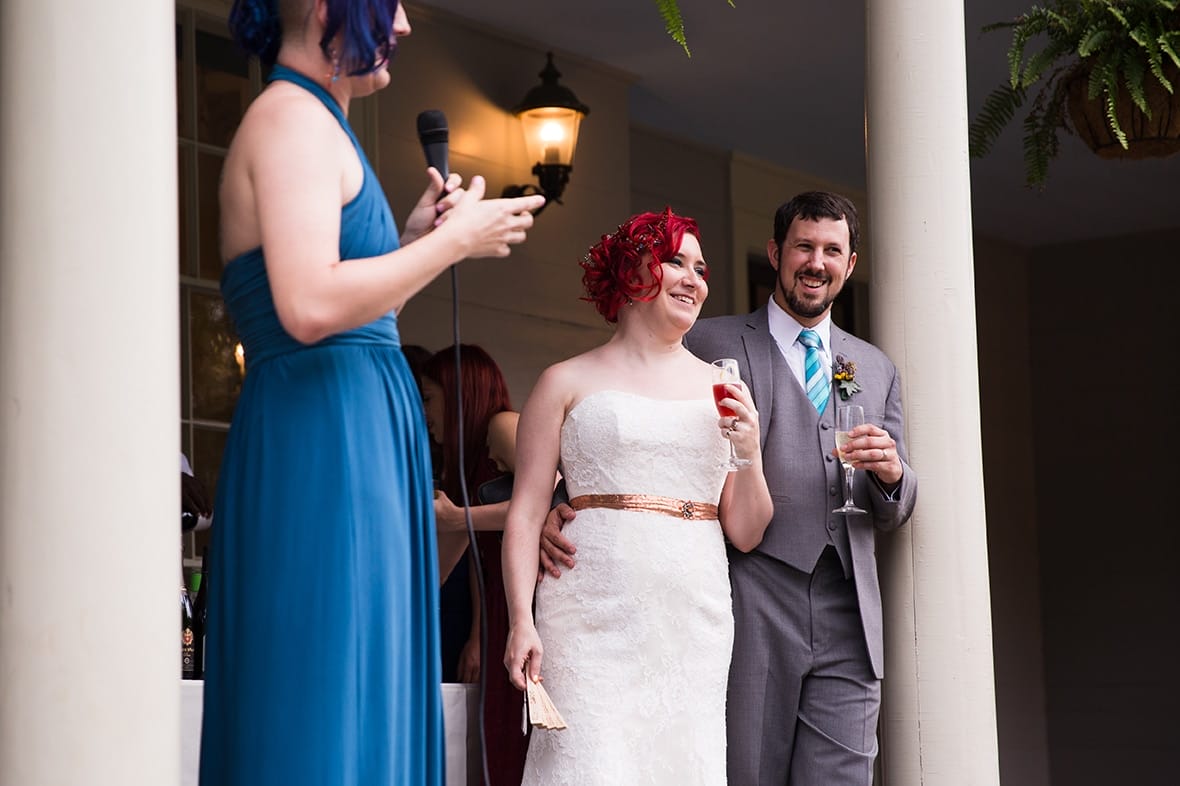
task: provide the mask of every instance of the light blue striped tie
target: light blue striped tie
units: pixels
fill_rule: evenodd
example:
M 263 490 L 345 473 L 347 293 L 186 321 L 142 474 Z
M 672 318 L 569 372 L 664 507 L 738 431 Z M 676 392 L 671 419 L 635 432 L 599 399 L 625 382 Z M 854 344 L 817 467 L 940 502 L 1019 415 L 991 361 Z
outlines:
M 796 340 L 806 348 L 805 361 L 805 388 L 807 397 L 815 407 L 818 413 L 823 414 L 830 397 L 830 384 L 823 366 L 823 357 L 819 350 L 820 344 L 820 337 L 815 331 L 808 329 L 803 329 Z

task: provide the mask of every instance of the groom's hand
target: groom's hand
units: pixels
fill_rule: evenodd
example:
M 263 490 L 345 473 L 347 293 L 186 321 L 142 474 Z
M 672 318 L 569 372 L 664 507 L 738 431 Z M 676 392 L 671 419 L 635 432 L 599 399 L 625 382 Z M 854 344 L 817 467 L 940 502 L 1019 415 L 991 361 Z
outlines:
M 851 438 L 845 446 L 844 454 L 855 469 L 872 471 L 887 489 L 896 486 L 901 480 L 904 468 L 898 455 L 896 441 L 883 429 L 873 424 L 866 423 L 853 429 L 849 433 Z M 839 452 L 833 449 L 833 455 L 839 457 Z
M 558 563 L 562 564 L 571 569 L 576 565 L 572 557 L 576 552 L 576 546 L 561 533 L 564 525 L 575 518 L 576 513 L 568 504 L 560 503 L 548 513 L 542 530 L 540 540 L 540 559 L 541 569 L 538 574 L 538 584 L 547 572 L 555 578 L 560 578 L 561 572 Z

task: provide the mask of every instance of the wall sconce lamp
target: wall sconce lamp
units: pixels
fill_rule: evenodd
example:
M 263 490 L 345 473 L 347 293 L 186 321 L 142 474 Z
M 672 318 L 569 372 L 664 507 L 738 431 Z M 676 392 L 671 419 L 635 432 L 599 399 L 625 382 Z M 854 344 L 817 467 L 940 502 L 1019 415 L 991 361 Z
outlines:
M 505 187 L 502 196 L 509 197 L 538 193 L 546 196 L 546 206 L 551 202 L 561 203 L 561 196 L 569 179 L 581 120 L 590 112 L 589 107 L 579 101 L 570 89 L 557 83 L 561 75 L 554 66 L 552 52 L 547 54 L 547 66 L 539 73 L 541 84 L 531 89 L 512 113 L 521 118 L 527 153 L 535 162 L 531 172 L 538 177 L 538 184 L 510 185 Z M 540 213 L 544 206 L 535 213 Z

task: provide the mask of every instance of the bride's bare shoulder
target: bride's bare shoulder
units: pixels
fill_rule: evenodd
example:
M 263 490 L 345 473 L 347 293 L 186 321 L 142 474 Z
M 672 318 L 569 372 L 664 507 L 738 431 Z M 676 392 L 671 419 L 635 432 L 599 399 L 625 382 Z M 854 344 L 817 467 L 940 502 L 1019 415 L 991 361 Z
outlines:
M 602 386 L 603 380 L 609 377 L 607 364 L 603 360 L 600 352 L 597 348 L 551 365 L 544 370 L 538 378 L 530 398 L 535 399 L 539 398 L 551 403 L 561 403 L 563 411 L 567 411 L 588 393 Z
M 584 381 L 586 374 L 594 372 L 596 365 L 588 356 L 592 353 L 584 353 L 556 363 L 545 369 L 538 379 L 538 387 L 543 385 L 548 388 L 557 388 L 565 390 L 572 390 L 577 388 L 580 381 Z

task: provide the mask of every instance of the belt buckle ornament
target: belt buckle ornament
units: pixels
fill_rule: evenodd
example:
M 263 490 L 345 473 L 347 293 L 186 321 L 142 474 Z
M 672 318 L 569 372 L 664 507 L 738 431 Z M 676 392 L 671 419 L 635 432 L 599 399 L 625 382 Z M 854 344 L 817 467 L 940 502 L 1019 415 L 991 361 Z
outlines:
M 684 520 L 692 519 L 695 511 L 694 505 L 692 501 L 685 501 L 682 505 L 682 513 Z

